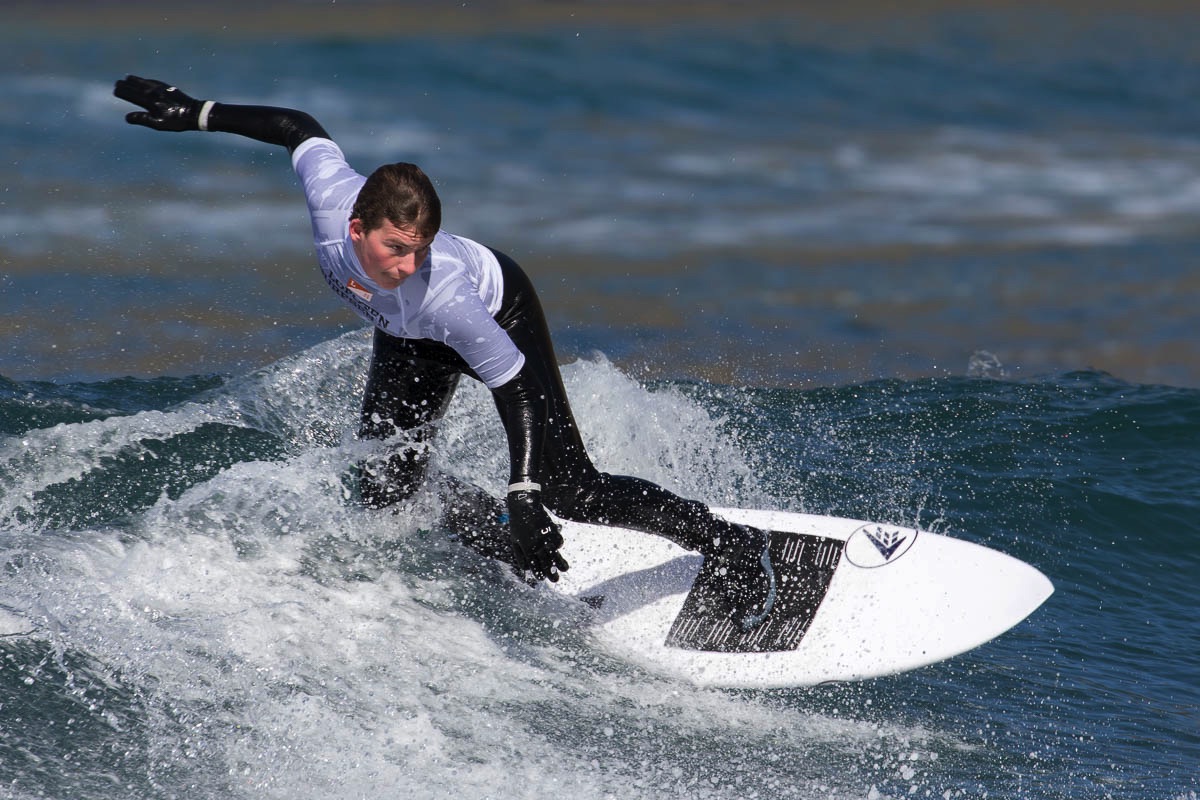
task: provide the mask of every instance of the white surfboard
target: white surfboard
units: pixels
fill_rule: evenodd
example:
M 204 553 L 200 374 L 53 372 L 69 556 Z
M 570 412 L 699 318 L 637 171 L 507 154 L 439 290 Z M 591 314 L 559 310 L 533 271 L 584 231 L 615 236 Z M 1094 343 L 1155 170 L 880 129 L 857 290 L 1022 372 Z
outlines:
M 777 582 L 777 601 L 767 620 L 746 634 L 711 599 L 716 576 L 703 568 L 704 559 L 660 537 L 622 529 L 562 521 L 565 543 L 561 551 L 571 566 L 554 588 L 591 606 L 597 638 L 612 653 L 656 672 L 708 686 L 736 688 L 780 688 L 865 679 L 913 669 L 955 656 L 999 636 L 1038 608 L 1054 592 L 1051 582 L 1033 566 L 986 547 L 926 531 L 849 519 L 783 512 L 717 508 L 713 511 L 731 520 L 771 531 L 771 554 Z

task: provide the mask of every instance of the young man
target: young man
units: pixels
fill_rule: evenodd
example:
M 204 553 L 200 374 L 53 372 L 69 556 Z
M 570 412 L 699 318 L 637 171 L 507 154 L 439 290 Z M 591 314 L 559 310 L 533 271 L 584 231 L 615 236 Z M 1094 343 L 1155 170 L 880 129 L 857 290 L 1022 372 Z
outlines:
M 731 579 L 727 600 L 731 614 L 747 629 L 764 620 L 774 602 L 775 584 L 765 533 L 716 518 L 703 503 L 683 499 L 645 480 L 600 472 L 588 457 L 571 412 L 538 296 L 525 273 L 506 255 L 441 230 L 441 203 L 431 182 L 417 166 L 405 163 L 384 165 L 365 178 L 352 168 L 321 125 L 307 113 L 289 109 L 199 101 L 162 82 L 130 76 L 116 82 L 114 95 L 145 109 L 127 114 L 127 122 L 163 131 L 216 131 L 232 133 L 287 148 L 307 198 L 319 263 L 329 287 L 374 329 L 373 352 L 361 413 L 360 437 L 386 439 L 404 432 L 404 446 L 387 457 L 382 468 L 364 470 L 361 490 L 366 503 L 379 508 L 411 495 L 424 480 L 434 426 L 446 409 L 462 374 L 481 381 L 491 390 L 507 436 L 511 468 L 506 500 L 507 536 L 498 537 L 476 518 L 506 510 L 483 492 L 443 476 L 451 523 L 482 532 L 464 538 L 475 549 L 511 562 L 519 572 L 555 581 L 568 564 L 559 552 L 564 539 L 544 507 L 566 519 L 625 527 L 657 534 L 718 561 Z

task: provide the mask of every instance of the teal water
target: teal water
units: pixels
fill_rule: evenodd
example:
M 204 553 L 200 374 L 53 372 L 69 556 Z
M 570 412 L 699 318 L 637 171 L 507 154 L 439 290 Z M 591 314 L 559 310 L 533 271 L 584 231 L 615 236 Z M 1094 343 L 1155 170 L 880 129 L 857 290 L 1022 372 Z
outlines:
M 357 331 L 244 377 L 65 383 L 7 382 L 0 397 L 0 508 L 3 548 L 0 782 L 18 797 L 229 797 L 528 796 L 566 788 L 582 797 L 1193 797 L 1198 787 L 1200 682 L 1194 584 L 1200 394 L 1196 390 L 1128 384 L 1100 372 L 1076 372 L 1024 382 L 981 377 L 872 382 L 811 390 L 739 388 L 693 383 L 638 384 L 604 359 L 569 363 L 565 372 L 597 460 L 722 504 L 775 507 L 912 523 L 1002 550 L 1042 568 L 1058 590 L 1032 617 L 999 639 L 948 662 L 892 678 L 814 689 L 761 692 L 697 691 L 614 660 L 587 637 L 581 608 L 526 589 L 445 539 L 429 496 L 396 514 L 359 510 L 346 501 L 342 478 L 364 447 L 352 438 L 352 413 L 368 339 Z M 501 434 L 482 391 L 468 386 L 450 409 L 438 462 L 483 486 L 502 482 Z
M 1195 14 L 1157 10 L 1084 13 L 1063 7 L 839 13 L 765 11 L 575 17 L 563 6 L 427 28 L 406 14 L 367 35 L 341 23 L 367 4 L 299 4 L 277 25 L 250 27 L 227 7 L 209 7 L 206 18 L 139 18 L 119 3 L 0 26 L 0 758 L 0 796 L 68 798 L 688 797 L 735 798 L 1118 798 L 1194 800 L 1200 789 L 1200 677 L 1196 538 L 1200 480 L 1200 362 L 1195 353 L 1200 195 Z M 510 252 L 534 275 L 550 316 L 576 412 L 597 462 L 716 504 L 781 508 L 917 525 L 1011 553 L 1047 573 L 1057 592 L 1024 623 L 982 648 L 914 673 L 843 686 L 772 692 L 709 692 L 666 681 L 607 656 L 588 636 L 579 607 L 511 583 L 499 568 L 462 552 L 436 525 L 436 499 L 422 495 L 400 514 L 367 512 L 348 503 L 347 468 L 373 450 L 353 437 L 369 338 L 324 290 L 309 250 L 308 224 L 283 153 L 231 138 L 158 134 L 126 126 L 110 84 L 128 71 L 161 77 L 203 97 L 298 106 L 315 113 L 361 166 L 414 158 L 436 177 L 452 229 Z M 488 397 L 464 385 L 446 422 L 435 458 L 442 468 L 491 488 L 504 480 L 504 443 Z

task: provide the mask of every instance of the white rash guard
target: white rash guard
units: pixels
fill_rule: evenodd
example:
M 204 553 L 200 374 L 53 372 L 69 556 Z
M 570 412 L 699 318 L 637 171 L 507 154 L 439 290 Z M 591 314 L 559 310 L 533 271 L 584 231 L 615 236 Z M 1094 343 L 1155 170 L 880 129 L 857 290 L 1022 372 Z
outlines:
M 367 178 L 350 167 L 338 145 L 325 138 L 309 138 L 293 151 L 292 161 L 307 198 L 319 263 L 327 283 L 361 318 L 390 335 L 413 339 L 428 339 L 442 342 L 455 350 L 490 389 L 500 387 L 517 375 L 525 358 L 494 318 L 502 303 L 503 281 L 500 265 L 492 252 L 474 241 L 439 230 L 424 264 L 395 290 L 382 289 L 365 275 L 349 237 L 350 214 L 357 195 Z

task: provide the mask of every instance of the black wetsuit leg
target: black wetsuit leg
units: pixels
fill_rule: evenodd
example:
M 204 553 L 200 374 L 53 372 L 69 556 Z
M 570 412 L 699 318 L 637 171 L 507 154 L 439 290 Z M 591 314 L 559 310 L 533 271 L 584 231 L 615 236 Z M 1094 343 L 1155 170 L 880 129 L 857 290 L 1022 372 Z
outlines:
M 705 504 L 684 499 L 644 479 L 599 472 L 587 455 L 566 394 L 545 317 L 532 282 L 512 259 L 497 251 L 504 277 L 504 303 L 497 319 L 535 369 L 548 396 L 549 410 L 543 455 L 542 499 L 551 510 L 565 519 L 624 527 L 664 536 L 688 550 L 711 552 L 714 540 L 732 533 L 730 524 L 713 516 Z
M 425 357 L 415 341 L 393 336 L 375 328 L 371 363 L 362 402 L 359 436 L 365 439 L 388 439 L 403 431 L 403 441 L 381 461 L 366 464 L 361 487 L 364 502 L 373 507 L 382 507 L 410 496 L 424 480 L 436 423 L 445 413 L 460 379 L 460 372 L 449 365 Z
M 503 517 L 506 512 L 505 504 L 479 488 L 446 474 L 427 475 L 430 450 L 438 421 L 444 416 L 462 374 L 470 372 L 454 351 L 436 343 L 394 337 L 375 329 L 372 356 L 363 398 L 359 436 L 365 439 L 387 439 L 402 433 L 396 447 L 381 458 L 360 466 L 360 496 L 366 505 L 380 509 L 410 496 L 428 479 L 442 502 L 441 525 L 453 532 L 466 545 L 491 558 L 513 562 L 511 542 Z

